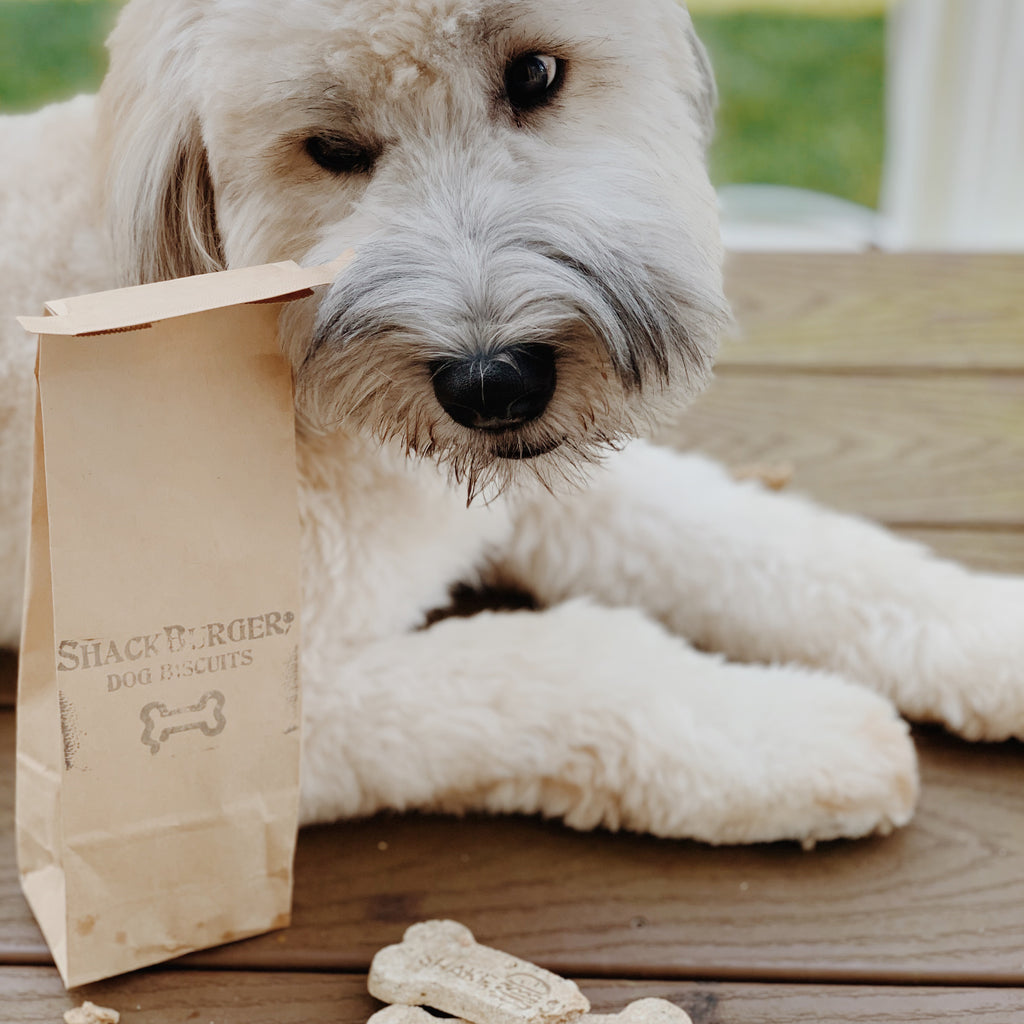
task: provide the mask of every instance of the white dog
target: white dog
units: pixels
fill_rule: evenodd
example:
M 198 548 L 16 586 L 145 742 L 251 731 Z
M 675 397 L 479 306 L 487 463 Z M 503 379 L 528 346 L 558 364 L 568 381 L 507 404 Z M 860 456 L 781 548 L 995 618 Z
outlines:
M 703 167 L 714 96 L 708 65 L 683 6 L 658 0 L 132 0 L 111 39 L 112 68 L 100 95 L 3 122 L 3 313 L 35 312 L 45 298 L 283 258 L 319 263 L 354 245 L 358 258 L 327 293 L 287 313 L 284 335 L 297 380 L 306 611 L 303 813 L 306 823 L 397 808 L 543 812 L 581 828 L 605 825 L 720 842 L 866 835 L 909 820 L 917 791 L 913 746 L 895 709 L 981 740 L 1024 735 L 1024 581 L 970 574 L 868 524 L 736 482 L 710 461 L 627 441 L 704 386 L 725 312 L 715 197 Z M 0 642 L 16 644 L 22 594 L 34 345 L 5 315 L 0 356 Z M 478 616 L 418 629 L 457 582 L 512 583 L 535 594 L 543 610 Z

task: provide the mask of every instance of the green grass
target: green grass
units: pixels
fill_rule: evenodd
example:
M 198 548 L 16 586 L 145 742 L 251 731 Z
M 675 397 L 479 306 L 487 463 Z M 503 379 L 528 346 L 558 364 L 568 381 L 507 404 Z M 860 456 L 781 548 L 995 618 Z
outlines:
M 833 194 L 873 207 L 877 202 L 884 138 L 884 20 L 881 16 L 849 19 L 749 13 L 695 17 L 699 32 L 711 52 L 720 91 L 717 140 L 712 152 L 712 176 L 717 184 L 758 182 L 789 185 Z
M 873 206 L 877 201 L 883 139 L 884 20 L 881 16 L 858 18 L 820 18 L 760 13 L 703 15 L 694 19 L 713 56 L 720 88 L 719 130 L 712 156 L 712 176 L 716 184 L 763 182 L 815 189 Z M 0 111 L 23 110 L 96 88 L 107 64 L 103 41 L 117 12 L 117 0 L 0 0 Z
M 116 17 L 117 5 L 105 0 L 0 0 L 0 110 L 6 113 L 32 109 L 43 104 L 95 89 L 103 75 L 107 61 L 103 42 Z

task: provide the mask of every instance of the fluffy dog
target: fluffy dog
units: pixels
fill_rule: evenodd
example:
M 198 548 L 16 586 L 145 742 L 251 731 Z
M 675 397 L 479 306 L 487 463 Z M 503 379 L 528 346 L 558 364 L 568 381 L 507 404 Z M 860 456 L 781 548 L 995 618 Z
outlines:
M 1024 735 L 1024 582 L 972 574 L 863 522 L 736 482 L 711 461 L 629 441 L 703 388 L 726 312 L 715 200 L 704 166 L 715 88 L 685 8 L 668 0 L 132 0 L 111 39 L 112 66 L 97 102 L 86 98 L 5 124 L 3 309 L 31 313 L 48 297 L 286 258 L 313 264 L 355 246 L 357 259 L 326 293 L 288 311 L 283 334 L 297 382 L 305 591 L 303 820 L 310 822 L 401 808 L 541 812 L 583 829 L 601 825 L 723 842 L 866 835 L 908 821 L 917 790 L 914 750 L 898 710 L 980 740 Z M 17 642 L 28 484 L 34 342 L 5 320 L 1 361 L 0 641 Z M 484 614 L 419 628 L 457 582 L 517 584 L 537 596 L 541 611 Z

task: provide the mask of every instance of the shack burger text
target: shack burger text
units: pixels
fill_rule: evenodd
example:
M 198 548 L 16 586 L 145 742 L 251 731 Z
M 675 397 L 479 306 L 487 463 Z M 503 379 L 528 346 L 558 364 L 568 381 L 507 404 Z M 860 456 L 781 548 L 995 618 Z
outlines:
M 119 639 L 91 638 L 61 640 L 57 646 L 57 671 L 62 672 L 118 668 L 107 674 L 107 689 L 111 692 L 124 688 L 238 668 L 252 664 L 253 648 L 227 650 L 241 644 L 287 635 L 295 623 L 294 612 L 271 611 L 221 622 L 209 622 L 199 626 L 167 625 L 155 632 L 139 634 Z M 202 657 L 180 659 L 155 665 L 145 663 L 177 655 L 202 651 Z

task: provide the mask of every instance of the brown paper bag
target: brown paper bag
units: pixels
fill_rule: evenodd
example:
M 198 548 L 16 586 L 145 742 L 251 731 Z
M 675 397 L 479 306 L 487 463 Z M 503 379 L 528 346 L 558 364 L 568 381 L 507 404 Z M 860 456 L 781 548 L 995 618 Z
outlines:
M 297 815 L 300 726 L 298 677 L 299 597 L 295 437 L 290 372 L 279 351 L 276 325 L 282 303 L 330 280 L 338 266 L 308 270 L 282 263 L 49 303 L 50 316 L 21 321 L 39 335 L 33 502 L 17 711 L 17 842 L 22 884 L 66 986 L 74 986 L 288 924 Z

